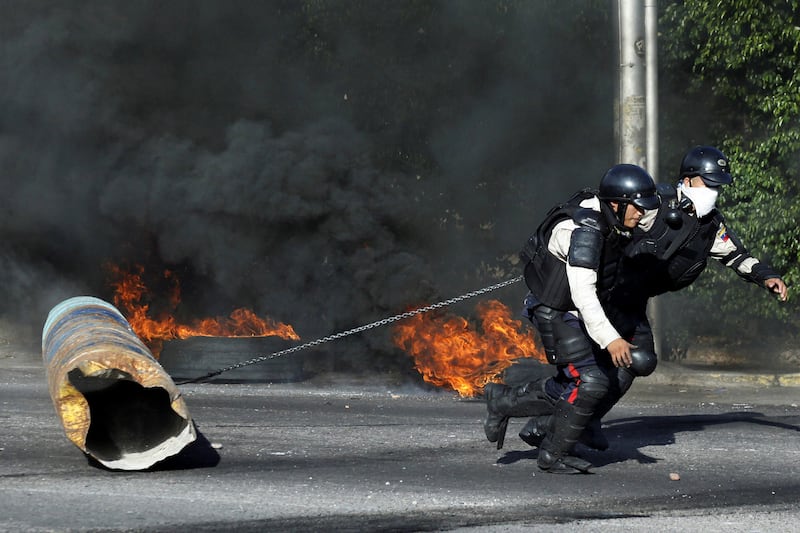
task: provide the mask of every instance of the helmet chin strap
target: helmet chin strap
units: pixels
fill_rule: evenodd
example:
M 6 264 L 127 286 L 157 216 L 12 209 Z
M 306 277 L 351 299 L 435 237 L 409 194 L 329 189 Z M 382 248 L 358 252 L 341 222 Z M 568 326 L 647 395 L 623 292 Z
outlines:
M 618 221 L 619 221 L 620 225 L 624 227 L 625 213 L 627 209 L 627 204 L 623 202 L 616 202 L 618 203 L 615 214 Z
M 619 202 L 616 211 L 616 216 L 618 223 L 615 228 L 617 232 L 630 238 L 632 230 L 625 225 L 625 214 L 627 210 L 627 202 Z
M 624 219 L 627 206 L 626 202 L 614 201 L 618 204 L 616 208 L 610 205 L 610 201 L 605 203 L 607 208 L 613 217 L 615 222 L 614 227 L 617 232 L 627 234 L 631 230 L 624 225 Z

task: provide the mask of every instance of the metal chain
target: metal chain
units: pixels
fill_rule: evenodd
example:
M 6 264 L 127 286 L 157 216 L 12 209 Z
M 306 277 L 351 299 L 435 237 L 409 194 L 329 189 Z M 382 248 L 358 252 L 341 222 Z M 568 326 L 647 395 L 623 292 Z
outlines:
M 433 304 L 386 318 L 348 330 L 317 339 L 303 344 L 282 350 L 267 355 L 261 356 L 226 367 L 217 370 L 196 378 L 179 382 L 178 385 L 193 383 L 197 383 L 226 372 L 272 359 L 310 348 L 374 328 L 382 326 L 420 314 L 451 305 L 516 283 L 522 280 L 522 275 L 512 279 Z

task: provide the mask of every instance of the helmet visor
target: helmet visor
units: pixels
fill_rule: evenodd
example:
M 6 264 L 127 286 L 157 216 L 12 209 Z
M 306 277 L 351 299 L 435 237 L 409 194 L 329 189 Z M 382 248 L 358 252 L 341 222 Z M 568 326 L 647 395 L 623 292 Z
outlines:
M 647 210 L 657 209 L 661 203 L 661 199 L 655 191 L 649 191 L 642 193 L 637 193 L 632 196 L 630 200 L 637 207 Z
M 699 175 L 705 184 L 710 187 L 718 187 L 718 186 L 731 184 L 733 180 L 731 174 L 726 172 L 718 172 L 716 173 L 707 173 Z

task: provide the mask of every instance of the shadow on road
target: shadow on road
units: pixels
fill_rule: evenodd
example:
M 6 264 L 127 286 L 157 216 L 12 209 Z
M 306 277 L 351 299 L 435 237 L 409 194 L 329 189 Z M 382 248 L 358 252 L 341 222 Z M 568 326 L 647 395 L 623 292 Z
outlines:
M 640 449 L 651 446 L 664 446 L 674 444 L 676 434 L 687 432 L 701 431 L 711 426 L 727 424 L 752 424 L 796 432 L 800 432 L 800 426 L 785 423 L 767 418 L 763 414 L 755 412 L 732 412 L 721 414 L 674 416 L 636 417 L 609 420 L 604 423 L 604 431 L 610 443 L 609 450 L 601 451 L 593 450 L 579 444 L 575 450 L 575 455 L 583 457 L 598 467 L 620 462 L 634 460 L 641 464 L 656 463 L 659 459 L 643 453 Z M 538 449 L 533 448 L 523 451 L 515 450 L 507 452 L 497 460 L 497 464 L 509 464 L 524 460 L 535 460 L 538 455 Z
M 210 442 L 200 431 L 194 421 L 197 438 L 177 454 L 161 461 L 146 470 L 147 471 L 161 471 L 180 470 L 215 467 L 220 462 L 220 455 Z M 87 455 L 87 459 L 90 465 L 102 470 L 110 470 L 92 457 Z

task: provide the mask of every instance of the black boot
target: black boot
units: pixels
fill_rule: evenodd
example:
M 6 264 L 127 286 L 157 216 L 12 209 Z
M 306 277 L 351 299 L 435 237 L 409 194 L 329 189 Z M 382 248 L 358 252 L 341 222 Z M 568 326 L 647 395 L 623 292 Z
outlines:
M 484 423 L 484 429 L 488 441 L 497 443 L 497 449 L 502 449 L 509 417 L 534 416 L 552 412 L 552 402 L 542 389 L 542 382 L 536 381 L 522 386 L 512 388 L 502 384 L 488 383 L 484 388 L 484 393 L 487 405 L 487 417 Z
M 551 426 L 552 422 L 552 415 L 543 415 L 538 417 L 534 417 L 530 419 L 519 433 L 519 437 L 530 446 L 537 447 L 541 444 L 548 431 L 552 430 Z
M 582 459 L 569 455 L 590 419 L 593 412 L 589 409 L 579 407 L 561 399 L 556 405 L 552 423 L 552 431 L 548 431 L 540 445 L 537 463 L 540 469 L 552 473 L 573 473 L 577 471 L 588 474 L 592 464 Z
M 533 447 L 538 447 L 541 443 L 546 435 L 551 429 L 552 416 L 548 415 L 536 417 L 530 419 L 519 433 L 519 437 L 525 442 Z M 608 441 L 602 431 L 601 426 L 600 418 L 593 416 L 581 435 L 578 441 L 590 448 L 601 451 L 608 449 L 609 445 Z

